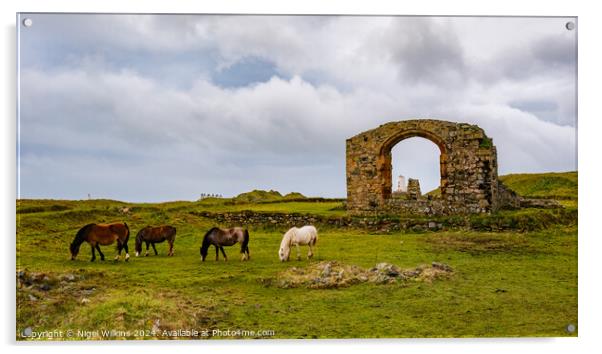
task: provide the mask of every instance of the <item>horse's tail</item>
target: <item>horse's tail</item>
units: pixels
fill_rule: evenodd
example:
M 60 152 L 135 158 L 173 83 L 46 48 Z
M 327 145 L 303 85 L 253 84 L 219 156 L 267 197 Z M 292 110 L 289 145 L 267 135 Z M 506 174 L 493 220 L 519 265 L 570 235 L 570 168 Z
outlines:
M 318 235 L 317 230 L 314 226 L 312 232 L 314 237 L 312 238 L 311 243 L 312 246 L 315 246 L 318 240 Z
M 118 239 L 116 243 L 116 247 L 117 251 L 120 251 L 126 244 L 127 246 L 128 239 L 129 241 L 130 231 L 129 226 L 125 222 L 123 223 L 126 231 L 123 242 L 122 242 Z
M 246 253 L 249 257 L 250 259 L 249 250 L 248 244 L 249 242 L 249 233 L 247 229 L 244 229 L 243 242 L 241 246 L 241 253 Z

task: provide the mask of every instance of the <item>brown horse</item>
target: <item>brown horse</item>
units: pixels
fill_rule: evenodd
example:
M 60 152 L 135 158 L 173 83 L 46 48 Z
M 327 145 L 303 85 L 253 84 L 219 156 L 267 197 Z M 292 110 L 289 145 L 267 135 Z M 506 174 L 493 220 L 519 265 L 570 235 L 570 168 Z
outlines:
M 250 258 L 248 243 L 249 243 L 249 234 L 247 229 L 243 229 L 239 227 L 227 229 L 222 229 L 214 227 L 205 234 L 200 251 L 202 261 L 205 261 L 209 247 L 214 244 L 216 251 L 216 262 L 218 259 L 220 249 L 226 262 L 227 261 L 227 257 L 222 246 L 231 246 L 238 242 L 241 243 L 241 247 L 242 261 L 249 260 Z
M 122 221 L 117 223 L 105 224 L 98 224 L 92 223 L 85 226 L 79 230 L 70 246 L 71 255 L 71 259 L 74 260 L 78 254 L 81 244 L 85 241 L 89 243 L 91 247 L 92 255 L 91 261 L 96 261 L 95 250 L 97 250 L 102 260 L 104 260 L 104 255 L 101 251 L 99 246 L 101 245 L 106 246 L 117 242 L 117 249 L 118 253 L 114 260 L 118 260 L 121 254 L 122 249 L 126 250 L 125 261 L 128 261 L 129 257 L 129 253 L 127 244 L 130 233 L 128 225 Z
M 176 233 L 176 228 L 171 226 L 163 225 L 165 226 L 154 227 L 148 226 L 144 228 L 139 231 L 136 237 L 135 244 L 135 248 L 136 256 L 139 256 L 142 251 L 142 243 L 145 242 L 146 246 L 146 252 L 145 256 L 148 256 L 149 252 L 149 245 L 152 245 L 155 255 L 159 255 L 154 244 L 163 242 L 167 240 L 169 244 L 169 249 L 168 256 L 174 256 L 173 247 L 175 239 Z

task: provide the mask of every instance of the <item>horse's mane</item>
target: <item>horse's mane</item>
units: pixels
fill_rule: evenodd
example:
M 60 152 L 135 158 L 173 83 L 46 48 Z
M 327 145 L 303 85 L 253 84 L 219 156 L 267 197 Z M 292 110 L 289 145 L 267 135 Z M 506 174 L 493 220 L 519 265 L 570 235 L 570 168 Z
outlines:
M 137 252 L 141 252 L 142 248 L 142 240 L 144 231 L 148 228 L 148 226 L 143 228 L 137 233 L 135 240 L 135 251 Z
M 296 227 L 292 227 L 285 233 L 281 242 L 281 248 L 284 248 L 284 246 L 288 246 L 290 248 L 291 243 L 293 238 L 293 235 L 295 231 L 297 228 Z
M 72 252 L 76 249 L 78 249 L 81 244 L 85 241 L 85 238 L 89 232 L 90 228 L 96 225 L 95 223 L 90 223 L 81 228 L 77 233 L 70 247 Z

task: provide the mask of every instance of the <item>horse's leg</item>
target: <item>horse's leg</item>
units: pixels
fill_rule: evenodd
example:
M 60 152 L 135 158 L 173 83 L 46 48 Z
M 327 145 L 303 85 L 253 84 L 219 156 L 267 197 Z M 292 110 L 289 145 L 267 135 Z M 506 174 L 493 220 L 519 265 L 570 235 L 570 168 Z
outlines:
M 215 246 L 216 256 L 216 261 L 218 261 L 219 255 L 219 247 L 217 245 L 213 245 Z
M 123 247 L 119 239 L 117 239 L 117 253 L 114 259 L 114 261 L 118 261 L 120 257 L 122 248 Z
M 155 246 L 155 245 L 154 241 L 152 244 L 151 242 L 151 245 L 153 249 L 156 256 L 158 255 L 158 253 Z
M 313 252 L 311 242 L 308 245 L 309 249 L 307 258 L 310 259 L 313 257 Z
M 130 257 L 129 255 L 129 251 L 127 243 L 128 242 L 124 243 L 123 247 L 125 250 L 126 256 L 125 254 L 125 259 L 126 263 L 128 261 Z
M 297 260 L 301 260 L 300 249 L 300 247 L 298 243 L 296 245 L 297 256 Z
M 104 261 L 105 259 L 104 254 L 102 253 L 100 248 L 98 244 L 96 244 L 96 247 L 95 247 L 99 254 L 101 258 L 101 261 Z
M 222 246 L 220 246 L 220 249 L 224 257 L 224 261 L 227 261 L 227 257 L 224 250 Z
M 241 248 L 240 252 L 242 255 L 241 257 L 241 261 L 245 261 L 247 258 L 246 252 L 246 248 L 245 248 L 244 244 L 241 244 Z
M 95 253 L 95 246 L 93 246 L 91 245 L 92 256 L 91 261 L 92 262 L 94 262 L 96 258 Z
M 149 254 L 149 242 L 147 241 L 145 241 L 146 245 L 146 251 L 145 256 L 148 256 Z
M 173 256 L 174 252 L 173 254 L 173 244 L 174 244 L 173 240 L 170 240 L 169 243 L 169 249 L 168 256 Z

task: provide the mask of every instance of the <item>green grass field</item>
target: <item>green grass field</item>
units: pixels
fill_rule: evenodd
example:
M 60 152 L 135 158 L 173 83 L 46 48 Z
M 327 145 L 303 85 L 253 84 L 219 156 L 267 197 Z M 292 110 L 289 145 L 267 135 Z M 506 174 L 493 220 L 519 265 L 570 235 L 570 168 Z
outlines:
M 324 215 L 344 215 L 339 202 L 309 202 L 297 201 L 277 203 L 231 204 L 217 200 L 152 204 L 135 204 L 104 200 L 78 201 L 22 200 L 17 202 L 17 270 L 18 276 L 16 338 L 23 341 L 22 332 L 29 328 L 34 332 L 61 330 L 65 333 L 60 339 L 124 339 L 177 338 L 172 331 L 192 329 L 211 334 L 213 330 L 274 331 L 269 336 L 251 334 L 250 338 L 330 338 L 576 336 L 578 332 L 568 333 L 565 326 L 577 323 L 577 225 L 553 225 L 538 232 L 480 232 L 460 230 L 415 233 L 371 234 L 364 230 L 319 227 L 319 239 L 314 259 L 280 263 L 277 253 L 284 228 L 250 228 L 250 262 L 240 262 L 238 245 L 226 249 L 229 261 L 215 262 L 211 248 L 207 262 L 200 261 L 199 248 L 203 234 L 215 224 L 212 220 L 191 215 L 191 211 L 207 210 L 215 212 L 245 210 L 314 213 Z M 382 285 L 367 283 L 332 289 L 282 288 L 272 285 L 281 272 L 291 267 L 305 267 L 327 260 L 369 268 L 380 262 L 392 263 L 405 269 L 435 261 L 449 264 L 455 270 L 451 278 L 425 282 L 404 281 Z M 167 244 L 158 244 L 159 256 L 133 257 L 128 262 L 113 262 L 114 247 L 103 247 L 107 260 L 90 263 L 90 246 L 84 244 L 76 261 L 71 261 L 68 247 L 78 229 L 88 222 L 127 221 L 133 234 L 128 245 L 133 256 L 134 236 L 145 225 L 170 224 L 178 228 L 174 257 L 167 257 Z M 132 211 L 125 215 L 119 210 L 128 205 Z M 244 334 L 217 338 L 248 338 Z M 102 330 L 117 331 L 105 337 Z
M 578 172 L 564 172 L 562 173 L 523 174 L 511 174 L 500 177 L 500 180 L 510 188 L 519 194 L 526 197 L 541 198 L 566 199 L 577 199 Z

